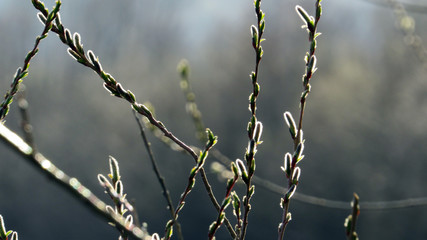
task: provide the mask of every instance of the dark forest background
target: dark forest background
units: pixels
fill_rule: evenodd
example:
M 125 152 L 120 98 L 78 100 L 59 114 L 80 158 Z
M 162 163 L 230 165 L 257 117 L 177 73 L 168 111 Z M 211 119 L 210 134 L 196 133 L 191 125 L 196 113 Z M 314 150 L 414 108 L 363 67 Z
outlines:
M 410 39 L 400 29 L 393 9 L 367 1 L 325 0 L 318 30 L 323 33 L 318 39 L 317 57 L 319 69 L 314 76 L 304 121 L 305 153 L 298 192 L 329 199 L 349 202 L 356 191 L 362 200 L 362 210 L 358 224 L 358 233 L 361 239 L 427 239 L 427 207 L 387 210 L 363 210 L 363 201 L 386 201 L 427 196 L 427 87 L 425 62 L 416 55 L 420 52 L 408 45 Z M 191 120 L 185 111 L 185 100 L 180 89 L 176 66 L 181 58 L 190 61 L 192 86 L 205 123 L 220 138 L 216 148 L 232 159 L 243 158 L 247 142 L 246 127 L 249 119 L 248 100 L 251 89 L 249 75 L 255 63 L 249 27 L 256 22 L 252 1 L 202 0 L 194 1 L 74 0 L 64 1 L 60 12 L 64 26 L 81 34 L 85 49 L 91 49 L 99 57 L 104 69 L 135 94 L 140 102 L 150 101 L 156 109 L 156 116 L 177 136 L 189 144 L 201 146 L 195 137 Z M 112 97 L 104 89 L 98 76 L 72 59 L 56 35 L 51 33 L 41 44 L 39 53 L 31 63 L 29 76 L 25 80 L 35 140 L 39 150 L 59 167 L 79 180 L 105 201 L 109 200 L 96 178 L 98 173 L 108 174 L 108 156 L 112 155 L 119 161 L 124 184 L 129 199 L 135 199 L 141 220 L 147 222 L 149 231 L 163 233 L 169 213 L 142 143 L 137 126 L 128 103 Z M 266 16 L 264 52 L 260 73 L 261 92 L 258 101 L 258 118 L 264 125 L 264 132 L 257 156 L 257 175 L 280 185 L 286 186 L 284 173 L 280 170 L 285 152 L 292 150 L 292 144 L 282 115 L 285 110 L 297 114 L 304 66 L 303 57 L 308 48 L 307 35 L 294 9 L 299 3 L 311 14 L 314 9 L 314 0 L 265 1 L 261 4 Z M 0 145 L 0 212 L 6 220 L 7 228 L 18 231 L 21 239 L 115 239 L 118 235 L 115 229 L 37 171 L 4 145 Z M 17 67 L 22 65 L 24 58 L 43 28 L 30 1 L 1 0 L 0 5 L 0 94 L 6 93 Z M 344 220 L 351 210 L 336 210 L 293 201 L 290 206 L 293 218 L 287 229 L 287 239 L 344 239 Z M 257 186 L 253 202 L 247 239 L 275 239 L 282 212 L 279 206 L 280 196 Z M 205 239 L 209 224 L 217 217 L 199 181 L 179 217 L 186 239 Z M 185 187 L 188 173 L 193 165 L 192 158 L 171 150 L 149 134 L 157 158 L 175 203 Z M 415 22 L 415 33 L 422 39 L 427 39 L 427 12 L 420 10 L 407 13 Z M 214 159 L 208 157 L 206 169 L 220 199 L 223 195 L 225 184 L 208 168 Z M 5 125 L 20 133 L 18 111 L 15 101 Z M 217 239 L 229 239 L 222 227 Z M 405 2 L 427 6 L 427 1 L 410 1 Z M 55 2 L 45 0 L 46 6 L 51 7 Z

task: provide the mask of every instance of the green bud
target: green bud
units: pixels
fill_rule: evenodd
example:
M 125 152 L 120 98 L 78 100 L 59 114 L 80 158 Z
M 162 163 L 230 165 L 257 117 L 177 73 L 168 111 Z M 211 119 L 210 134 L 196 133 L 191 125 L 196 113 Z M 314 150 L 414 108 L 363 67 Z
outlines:
M 252 185 L 249 190 L 249 198 L 251 198 L 255 192 L 255 185 Z
M 253 138 L 254 128 L 251 122 L 249 122 L 247 128 L 248 136 L 251 140 Z
M 285 202 L 284 198 L 281 198 L 280 201 L 280 207 L 283 209 L 285 206 Z
M 229 195 L 228 197 L 224 199 L 222 205 L 224 209 L 227 208 L 231 201 L 231 197 Z
M 259 144 L 260 142 L 260 138 L 262 134 L 263 128 L 263 127 L 262 123 L 258 121 L 256 124 L 255 128 L 254 132 L 255 131 L 254 139 L 256 144 Z
M 287 112 L 284 113 L 284 118 L 287 125 L 289 129 L 292 139 L 295 139 L 297 135 L 296 132 L 296 125 L 291 113 L 287 111 Z
M 242 180 L 246 183 L 250 182 L 249 181 L 249 180 L 246 168 L 242 160 L 238 159 L 237 158 L 236 162 L 238 169 L 239 167 L 239 172 L 241 172 L 241 174 Z
M 41 13 L 39 12 L 37 15 L 38 18 L 43 25 L 45 25 L 47 20 L 45 16 Z
M 209 142 L 208 143 L 209 146 L 211 147 L 216 144 L 217 140 L 217 136 L 214 136 L 213 132 L 208 128 L 206 129 L 207 137 Z
M 316 8 L 316 22 L 318 22 L 322 14 L 322 4 L 321 6 L 320 2 L 319 0 L 318 6 Z
M 127 92 L 127 96 L 129 97 L 128 101 L 132 102 L 130 103 L 135 103 L 136 101 L 135 95 L 129 90 Z
M 101 72 L 102 71 L 102 67 L 97 57 L 96 58 L 94 54 L 90 49 L 87 53 L 89 57 L 91 62 L 94 66 L 97 73 Z
M 24 70 L 26 71 L 22 71 L 19 76 L 18 78 L 21 79 L 25 78 L 28 74 L 28 71 Z
M 349 235 L 351 230 L 352 220 L 352 216 L 351 214 L 345 219 L 344 226 L 346 230 L 346 234 Z
M 79 33 L 75 32 L 73 36 L 74 42 L 76 48 L 79 52 L 80 54 L 84 54 L 83 45 L 81 43 L 81 38 Z
M 194 178 L 196 175 L 198 171 L 198 168 L 197 167 L 193 167 L 190 172 L 189 179 L 194 179 Z
M 68 48 L 68 52 L 70 56 L 72 56 L 75 60 L 79 60 L 80 58 L 79 54 L 74 51 L 70 48 Z
M 108 85 L 110 84 L 104 83 L 103 85 L 106 90 L 110 92 L 113 96 L 120 97 L 120 96 L 115 87 Z M 137 111 L 135 108 L 134 109 Z
M 250 77 L 253 83 L 257 82 L 256 81 L 256 76 L 255 72 L 251 72 Z
M 182 79 L 186 79 L 188 78 L 190 69 L 189 68 L 189 64 L 187 60 L 186 59 L 182 59 L 178 64 L 177 66 L 177 70 L 180 74 Z
M 289 211 L 286 216 L 286 222 L 290 222 L 292 219 L 291 213 Z
M 304 148 L 304 144 L 305 143 L 301 142 L 298 144 L 293 156 L 292 167 L 295 167 L 296 163 L 301 160 L 302 160 L 304 156 L 302 155 Z
M 122 87 L 120 83 L 117 83 L 116 86 L 116 90 L 119 94 L 121 98 L 122 97 L 126 99 L 128 98 L 126 98 L 127 94 L 127 91 Z
M 199 167 L 203 166 L 204 162 L 208 155 L 208 151 L 204 151 L 200 153 L 198 160 L 198 167 Z
M 298 184 L 299 179 L 301 171 L 299 167 L 296 167 L 293 172 L 292 178 L 291 178 L 293 183 L 296 184 Z
M 231 165 L 232 172 L 234 173 L 234 178 L 239 178 L 237 177 L 241 176 L 241 172 L 239 168 L 238 168 L 234 162 L 232 162 Z
M 255 11 L 258 13 L 260 10 L 260 8 L 261 0 L 254 0 Z
M 257 82 L 256 84 L 255 82 L 254 91 L 255 96 L 258 96 L 260 88 L 260 86 Z
M 235 211 L 235 213 L 236 215 L 236 211 L 238 213 L 240 213 L 240 200 L 237 194 L 233 191 L 231 194 L 233 198 L 233 207 Z
M 258 32 L 258 28 L 257 30 L 256 26 L 252 25 L 251 28 L 252 41 L 252 45 L 254 49 L 257 49 L 258 45 L 258 36 L 259 38 Z
M 45 15 L 48 15 L 48 12 L 44 5 L 44 3 L 37 0 L 32 0 L 32 2 L 33 6 Z
M 297 5 L 296 8 L 295 8 L 298 14 L 303 21 L 304 22 L 307 24 L 302 27 L 307 27 L 310 32 L 314 32 L 314 19 L 310 16 L 308 14 L 301 6 Z
M 135 103 L 131 105 L 133 106 L 131 107 L 135 108 L 133 109 L 144 116 L 149 117 L 149 118 L 152 117 L 152 113 L 151 112 L 146 106 L 142 104 L 138 104 Z
M 260 60 L 262 58 L 263 54 L 263 50 L 261 46 L 258 48 L 257 55 L 257 59 Z
M 213 221 L 211 225 L 209 226 L 209 230 L 208 235 L 211 236 L 214 234 L 217 229 L 217 221 Z
M 173 232 L 173 230 L 172 225 L 173 227 L 173 221 L 171 220 L 170 219 L 167 223 L 165 236 L 166 238 L 170 238 L 172 236 Z
M 222 224 L 224 220 L 225 214 L 226 213 L 222 212 L 221 213 L 219 216 L 219 224 Z
M 0 215 L 0 238 L 3 239 L 7 239 L 6 229 L 5 226 L 4 221 L 2 215 Z
M 69 47 L 73 46 L 73 39 L 72 39 L 70 31 L 67 29 L 65 29 L 65 38 L 68 46 L 71 46 Z
M 260 26 L 260 32 L 263 33 L 265 29 L 265 22 L 266 21 L 262 20 Z
M 120 180 L 116 182 L 115 186 L 114 190 L 115 188 L 116 193 L 120 195 L 121 196 L 123 196 L 123 185 L 122 180 L 121 182 Z
M 287 178 L 290 178 L 291 170 L 291 165 L 292 157 L 290 153 L 289 152 L 285 154 L 284 160 L 284 164 L 281 168 L 286 174 Z

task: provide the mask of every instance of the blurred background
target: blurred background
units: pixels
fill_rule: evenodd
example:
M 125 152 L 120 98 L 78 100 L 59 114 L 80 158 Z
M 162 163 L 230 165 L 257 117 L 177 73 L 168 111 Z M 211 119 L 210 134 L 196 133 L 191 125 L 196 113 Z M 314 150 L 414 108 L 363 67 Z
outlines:
M 292 220 L 286 230 L 287 239 L 344 239 L 344 220 L 350 212 L 350 203 L 354 191 L 358 193 L 363 203 L 357 230 L 361 239 L 427 239 L 427 207 L 386 210 L 362 210 L 364 201 L 387 201 L 427 196 L 427 88 L 425 60 L 419 46 L 427 37 L 427 1 L 406 0 L 409 18 L 404 18 L 382 1 L 366 0 L 327 0 L 323 3 L 323 15 L 320 21 L 317 56 L 318 70 L 313 77 L 304 122 L 305 158 L 300 165 L 302 171 L 298 192 L 327 199 L 350 202 L 348 210 L 326 208 L 295 201 L 291 203 Z M 220 138 L 216 148 L 233 160 L 244 157 L 247 140 L 246 127 L 249 120 L 248 97 L 252 90 L 249 75 L 254 68 L 255 56 L 251 45 L 250 26 L 256 22 L 252 1 L 203 0 L 195 1 L 76 0 L 64 1 L 60 11 L 63 24 L 73 32 L 80 32 L 85 50 L 91 49 L 99 58 L 104 69 L 135 94 L 139 102 L 150 101 L 156 109 L 156 115 L 173 133 L 189 145 L 202 146 L 195 137 L 192 121 L 185 111 L 185 99 L 180 89 L 176 67 L 181 58 L 187 58 L 191 66 L 190 80 L 205 123 Z M 147 222 L 149 231 L 163 233 L 169 214 L 158 183 L 153 172 L 129 104 L 108 94 L 98 76 L 72 59 L 56 35 L 52 33 L 41 44 L 39 53 L 31 63 L 29 76 L 24 79 L 36 145 L 41 152 L 69 175 L 77 178 L 108 204 L 110 199 L 99 185 L 96 176 L 109 173 L 108 156 L 114 156 L 119 162 L 126 193 L 129 199 L 134 199 L 141 221 Z M 314 0 L 262 1 L 262 9 L 266 14 L 265 42 L 259 82 L 261 86 L 257 116 L 264 125 L 263 142 L 257 154 L 257 175 L 282 186 L 288 184 L 280 168 L 285 153 L 292 150 L 292 143 L 282 113 L 289 110 L 297 117 L 304 63 L 303 58 L 309 46 L 306 32 L 294 9 L 297 4 L 314 14 Z M 116 230 L 47 178 L 2 143 L 0 149 L 0 213 L 5 219 L 7 229 L 18 231 L 21 239 L 117 239 Z M 30 1 L 1 0 L 0 5 L 0 94 L 5 94 L 17 68 L 22 65 L 26 54 L 43 28 Z M 277 226 L 281 220 L 280 195 L 257 186 L 251 213 L 247 239 L 277 239 Z M 179 218 L 186 239 L 206 239 L 209 224 L 217 217 L 199 178 Z M 152 135 L 148 134 L 175 205 L 184 189 L 193 161 L 189 156 L 172 151 Z M 209 157 L 205 168 L 219 200 L 224 196 L 225 184 L 208 166 L 216 160 Z M 22 135 L 16 100 L 6 120 L 6 126 Z M 223 226 L 217 235 L 217 239 L 230 239 Z M 54 1 L 45 1 L 47 7 L 52 8 Z

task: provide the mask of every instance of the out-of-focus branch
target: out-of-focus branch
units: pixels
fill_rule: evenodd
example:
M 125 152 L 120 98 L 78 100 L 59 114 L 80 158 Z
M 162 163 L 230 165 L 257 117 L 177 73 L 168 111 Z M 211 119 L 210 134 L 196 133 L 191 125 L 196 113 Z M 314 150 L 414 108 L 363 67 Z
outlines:
M 21 127 L 24 134 L 24 138 L 26 142 L 30 145 L 31 148 L 36 149 L 34 140 L 33 131 L 32 124 L 31 126 L 28 110 L 28 102 L 26 99 L 26 88 L 24 84 L 21 84 L 20 90 L 19 91 L 17 95 L 18 103 L 19 108 L 21 116 Z
M 414 4 L 412 3 L 399 2 L 400 6 L 401 5 L 409 12 L 424 14 L 427 14 L 427 5 Z M 362 0 L 362 1 L 375 5 L 382 7 L 393 7 L 389 5 L 389 0 Z
M 9 147 L 39 170 L 43 174 L 77 198 L 89 208 L 109 221 L 113 222 L 116 226 L 135 238 L 143 240 L 151 239 L 148 233 L 134 225 L 126 227 L 124 218 L 118 215 L 113 215 L 107 212 L 106 208 L 106 204 L 97 197 L 86 187 L 80 183 L 78 179 L 69 176 L 64 172 L 53 164 L 50 160 L 45 157 L 40 153 L 36 151 L 21 138 L 18 135 L 2 124 L 0 124 L 0 139 Z

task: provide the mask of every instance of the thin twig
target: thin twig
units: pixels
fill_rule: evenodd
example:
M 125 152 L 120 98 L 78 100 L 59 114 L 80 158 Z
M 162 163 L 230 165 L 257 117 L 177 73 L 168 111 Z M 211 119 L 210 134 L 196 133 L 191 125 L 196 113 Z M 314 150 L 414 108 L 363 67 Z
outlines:
M 291 214 L 289 211 L 291 197 L 293 197 L 297 187 L 301 170 L 300 168 L 296 166 L 299 161 L 303 159 L 304 141 L 302 127 L 303 129 L 303 120 L 306 100 L 311 90 L 310 80 L 313 74 L 316 70 L 316 57 L 314 54 L 317 46 L 317 42 L 316 38 L 321 34 L 317 32 L 317 25 L 322 13 L 321 0 L 316 0 L 314 17 L 309 15 L 302 7 L 296 5 L 296 11 L 305 24 L 303 27 L 308 31 L 310 45 L 309 50 L 306 54 L 305 59 L 306 64 L 305 73 L 302 78 L 304 90 L 301 95 L 300 104 L 300 109 L 298 125 L 296 125 L 291 113 L 287 112 L 284 113 L 284 117 L 294 142 L 293 146 L 294 152 L 293 154 L 287 153 L 285 155 L 284 165 L 282 168 L 288 179 L 288 189 L 281 201 L 281 206 L 283 209 L 282 221 L 279 225 L 278 232 L 278 239 L 283 240 L 285 230 L 287 225 L 291 219 Z
M 244 210 L 242 227 L 239 229 L 240 235 L 240 240 L 244 240 L 248 224 L 248 218 L 251 207 L 250 202 L 255 190 L 255 186 L 252 185 L 251 180 L 256 168 L 255 160 L 256 148 L 261 143 L 260 138 L 262 131 L 262 124 L 256 119 L 256 111 L 257 107 L 256 104 L 260 89 L 258 82 L 259 68 L 263 53 L 261 43 L 264 39 L 262 38 L 265 27 L 265 21 L 264 19 L 265 15 L 260 8 L 261 4 L 261 0 L 254 0 L 255 13 L 257 17 L 257 26 L 251 25 L 252 45 L 256 56 L 255 67 L 255 71 L 251 72 L 250 76 L 252 83 L 252 92 L 249 97 L 249 108 L 251 112 L 251 117 L 247 129 L 249 140 L 248 148 L 245 155 L 246 165 L 248 170 L 247 175 L 247 179 L 244 172 L 242 172 L 242 178 L 246 185 L 246 194 L 243 200 L 243 206 Z
M 12 82 L 10 91 L 6 93 L 3 101 L 0 105 L 0 122 L 5 118 L 9 110 L 11 104 L 15 95 L 19 89 L 19 85 L 23 78 L 24 78 L 28 75 L 28 71 L 30 64 L 30 62 L 37 53 L 38 51 L 38 47 L 41 41 L 42 40 L 47 37 L 48 33 L 51 29 L 53 25 L 53 22 L 56 18 L 58 14 L 61 5 L 61 1 L 57 1 L 55 6 L 49 14 L 45 8 L 46 14 L 44 20 L 44 28 L 40 36 L 37 36 L 35 43 L 31 51 L 26 55 L 23 66 L 18 68 L 15 74 Z
M 196 138 L 202 143 L 206 142 L 205 125 L 202 119 L 202 114 L 198 108 L 196 101 L 196 95 L 193 91 L 189 79 L 190 68 L 187 60 L 183 59 L 178 64 L 177 69 L 180 75 L 180 87 L 185 97 L 186 103 L 186 111 L 190 116 L 195 127 L 196 133 Z
M 358 235 L 356 232 L 356 227 L 357 219 L 360 213 L 359 198 L 359 197 L 355 192 L 354 194 L 354 198 L 351 204 L 352 206 L 352 212 L 345 220 L 344 227 L 345 225 L 346 231 L 347 240 L 359 240 Z
M 139 128 L 140 132 L 142 138 L 149 157 L 152 165 L 152 167 L 161 186 L 163 192 L 163 196 L 164 196 L 167 202 L 168 208 L 170 212 L 172 219 L 174 216 L 175 208 L 174 208 L 168 188 L 166 186 L 165 180 L 160 171 L 154 156 L 154 154 L 152 150 L 151 145 L 146 136 L 141 120 L 138 116 L 135 111 L 132 111 Z M 176 228 L 178 233 L 178 238 L 182 240 L 184 239 L 183 237 L 180 223 L 178 221 L 174 224 L 176 224 Z
M 209 240 L 215 239 L 215 234 L 224 221 L 225 217 L 225 210 L 228 206 L 233 200 L 231 199 L 234 199 L 235 192 L 232 192 L 233 189 L 236 183 L 240 177 L 240 173 L 238 169 L 238 168 L 234 162 L 232 162 L 231 167 L 231 168 L 233 172 L 233 178 L 230 178 L 227 182 L 226 193 L 219 212 L 218 211 L 217 219 L 210 225 L 208 235 Z M 237 218 L 240 214 L 236 214 Z
M 211 130 L 207 128 L 207 138 L 208 140 L 204 149 L 200 154 L 200 156 L 196 162 L 196 166 L 191 169 L 186 189 L 184 191 L 181 195 L 180 199 L 174 214 L 173 218 L 167 222 L 165 230 L 165 235 L 164 239 L 168 240 L 172 237 L 173 231 L 173 227 L 176 222 L 178 218 L 178 215 L 183 208 L 185 203 L 186 197 L 189 195 L 195 184 L 195 178 L 198 173 L 203 169 L 203 166 L 208 155 L 210 149 L 216 144 L 217 140 L 217 136 L 214 136 Z

